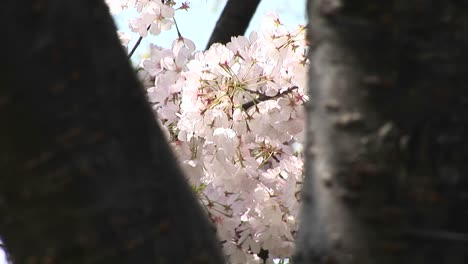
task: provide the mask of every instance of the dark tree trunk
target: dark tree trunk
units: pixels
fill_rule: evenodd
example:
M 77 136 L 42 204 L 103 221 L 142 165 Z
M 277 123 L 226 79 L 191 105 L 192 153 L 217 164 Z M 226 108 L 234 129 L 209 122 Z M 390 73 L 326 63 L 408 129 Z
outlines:
M 452 0 L 414 1 L 380 1 L 370 0 L 350 1 L 328 0 L 309 0 L 309 40 L 311 44 L 310 94 L 306 169 L 307 173 L 303 196 L 303 217 L 295 263 L 423 264 L 438 263 L 462 264 L 468 262 L 468 137 L 468 91 L 466 87 L 468 80 L 468 2 Z
M 0 66 L 0 235 L 15 263 L 58 263 L 62 264 L 109 263 L 224 263 L 215 234 L 182 175 L 147 102 L 144 91 L 135 76 L 125 53 L 116 35 L 116 29 L 105 5 L 102 0 L 10 0 L 2 2 L 0 10 L 0 22 L 2 26 Z
M 225 44 L 231 41 L 231 37 L 235 36 L 244 35 L 255 12 L 261 0 L 228 0 L 219 19 L 218 20 L 206 48 L 208 49 L 212 44 L 216 43 L 220 43 Z

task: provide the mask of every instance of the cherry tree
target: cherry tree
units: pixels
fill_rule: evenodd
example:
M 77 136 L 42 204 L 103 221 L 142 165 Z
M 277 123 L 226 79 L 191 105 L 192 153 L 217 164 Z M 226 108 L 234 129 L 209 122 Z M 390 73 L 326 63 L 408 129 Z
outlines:
M 467 5 L 458 0 L 414 1 L 365 1 L 309 0 L 310 27 L 310 99 L 303 93 L 302 78 L 288 77 L 296 64 L 302 29 L 286 33 L 275 16 L 262 31 L 245 38 L 234 38 L 229 45 L 215 45 L 204 52 L 196 52 L 190 41 L 181 36 L 168 51 L 153 45 L 151 57 L 140 66 L 148 73 L 144 89 L 137 79 L 119 39 L 107 7 L 102 0 L 6 0 L 0 9 L 0 21 L 3 26 L 0 61 L 0 234 L 13 263 L 225 263 L 225 254 L 230 262 L 268 262 L 287 253 L 291 246 L 288 234 L 296 235 L 293 211 L 297 197 L 284 191 L 283 187 L 302 193 L 302 222 L 296 246 L 294 263 L 466 263 L 467 179 L 466 109 Z M 138 5 L 144 15 L 135 19 L 132 28 L 142 34 L 155 34 L 172 26 L 172 9 L 182 8 L 166 1 L 120 1 L 112 10 Z M 302 153 L 296 153 L 293 143 L 301 141 L 301 131 L 291 125 L 301 117 L 300 104 L 308 105 L 307 143 L 304 148 L 306 177 L 303 183 L 297 177 Z M 254 191 L 250 193 L 234 192 L 243 189 Z M 263 141 L 254 141 L 262 133 Z
M 0 207 L 0 233 L 13 262 L 118 263 L 139 262 L 222 263 L 224 254 L 230 263 L 259 263 L 292 256 L 297 225 L 298 202 L 302 177 L 302 156 L 294 146 L 303 139 L 303 104 L 307 99 L 304 90 L 306 65 L 304 27 L 289 32 L 277 17 L 269 16 L 263 30 L 248 37 L 236 37 L 227 45 L 216 44 L 204 52 L 196 51 L 192 42 L 181 35 L 169 50 L 152 45 L 151 56 L 140 64 L 147 77 L 144 90 L 137 81 L 121 46 L 106 7 L 99 1 L 80 2 L 51 0 L 47 1 L 8 1 L 0 13 L 8 20 L 6 33 L 13 41 L 1 43 L 5 53 L 2 63 L 1 117 L 9 126 L 1 132 L 1 150 Z M 139 16 L 130 21 L 130 28 L 144 37 L 173 27 L 177 9 L 187 9 L 186 2 L 177 6 L 171 1 L 119 1 L 109 3 L 113 12 L 132 6 L 139 10 Z M 169 149 L 164 137 L 171 144 L 178 163 Z M 26 68 L 36 69 L 23 78 Z M 119 34 L 124 45 L 128 40 L 125 35 Z M 185 179 L 178 167 L 185 171 Z M 190 190 L 197 194 L 197 202 Z

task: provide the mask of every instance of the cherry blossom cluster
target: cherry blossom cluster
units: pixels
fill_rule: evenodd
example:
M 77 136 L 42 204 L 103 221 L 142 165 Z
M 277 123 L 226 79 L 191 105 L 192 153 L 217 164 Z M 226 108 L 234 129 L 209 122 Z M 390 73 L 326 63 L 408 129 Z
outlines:
M 171 0 L 105 0 L 109 7 L 111 14 L 119 14 L 121 11 L 130 7 L 135 7 L 140 16 L 129 20 L 129 27 L 133 32 L 137 32 L 140 36 L 145 37 L 147 36 L 148 32 L 153 35 L 157 35 L 164 31 L 171 29 L 174 24 L 173 18 L 176 10 L 184 9 L 185 10 L 189 8 L 188 2 L 183 2 L 180 6 L 176 7 L 176 3 Z M 128 43 L 128 37 L 121 32 L 119 35 L 123 41 Z
M 266 17 L 259 33 L 254 32 L 248 37 L 234 37 L 227 45 L 215 44 L 205 51 L 195 51 L 194 42 L 180 36 L 168 50 L 151 44 L 149 57 L 142 61 L 140 72 L 157 117 L 178 159 L 207 213 L 215 225 L 225 253 L 231 263 L 263 263 L 261 256 L 267 256 L 267 263 L 272 263 L 273 259 L 289 258 L 293 253 L 295 235 L 298 225 L 299 199 L 303 174 L 303 163 L 301 153 L 294 147 L 303 140 L 305 91 L 307 59 L 306 52 L 305 29 L 301 26 L 289 32 L 276 15 L 271 14 Z M 173 16 L 173 2 L 168 3 L 157 0 L 132 1 L 114 0 L 127 4 L 133 2 L 141 13 L 140 22 L 130 22 L 131 29 L 145 36 L 147 27 L 163 29 L 161 17 L 168 18 Z
M 303 164 L 300 155 L 294 151 L 294 143 L 302 141 L 304 113 L 303 103 L 307 99 L 304 91 L 306 59 L 303 27 L 289 33 L 276 17 L 269 17 L 271 23 L 259 34 L 253 33 L 248 37 L 235 37 L 226 45 L 216 44 L 206 51 L 193 53 L 195 48 L 191 41 L 181 38 L 175 41 L 170 51 L 152 45 L 150 58 L 143 62 L 143 67 L 154 79 L 154 86 L 148 88 L 148 95 L 188 177 L 198 194 L 209 215 L 218 228 L 218 234 L 223 243 L 225 253 L 229 256 L 232 263 L 259 263 L 258 253 L 262 249 L 268 251 L 270 259 L 289 257 L 293 251 L 294 234 L 297 229 L 298 199 L 303 172 Z

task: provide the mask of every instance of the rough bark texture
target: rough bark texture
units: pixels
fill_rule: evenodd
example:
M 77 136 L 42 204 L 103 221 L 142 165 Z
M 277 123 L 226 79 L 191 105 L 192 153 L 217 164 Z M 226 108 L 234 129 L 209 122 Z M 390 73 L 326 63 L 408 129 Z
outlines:
M 218 20 L 206 48 L 209 48 L 212 44 L 216 43 L 220 43 L 225 44 L 231 41 L 231 37 L 235 36 L 244 35 L 251 20 L 261 0 L 228 0 L 219 19 Z
M 306 167 L 307 175 L 304 186 L 303 201 L 303 217 L 294 264 L 313 263 L 329 263 L 390 264 L 467 263 L 468 233 L 468 138 L 468 91 L 466 87 L 468 80 L 468 2 L 452 0 L 416 1 L 382 1 L 368 0 L 350 1 L 328 0 L 309 0 L 309 40 L 311 44 L 310 95 Z
M 138 82 L 116 34 L 116 29 L 103 0 L 9 0 L 1 3 L 0 22 L 3 25 L 0 64 L 0 234 L 14 263 L 21 264 L 46 263 L 75 264 L 98 263 L 224 263 L 215 234 L 182 175 L 157 123 L 141 86 Z

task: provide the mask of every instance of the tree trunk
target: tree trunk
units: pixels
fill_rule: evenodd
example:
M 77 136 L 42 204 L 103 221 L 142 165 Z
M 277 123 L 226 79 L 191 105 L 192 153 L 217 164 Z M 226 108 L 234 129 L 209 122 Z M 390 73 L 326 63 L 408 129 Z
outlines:
M 0 22 L 3 26 L 0 61 L 0 217 L 0 234 L 14 263 L 20 264 L 45 263 L 77 264 L 94 263 L 224 263 L 215 233 L 182 175 L 147 102 L 144 90 L 137 80 L 116 34 L 116 29 L 103 0 L 9 0 L 3 2 L 0 11 Z
M 436 263 L 467 264 L 468 232 L 468 138 L 468 91 L 466 87 L 468 80 L 468 5 L 465 1 L 447 0 L 421 1 L 385 1 L 363 0 L 357 1 L 309 0 L 310 80 L 310 95 L 306 152 L 306 179 L 304 183 L 302 221 L 294 263 L 425 264 Z

